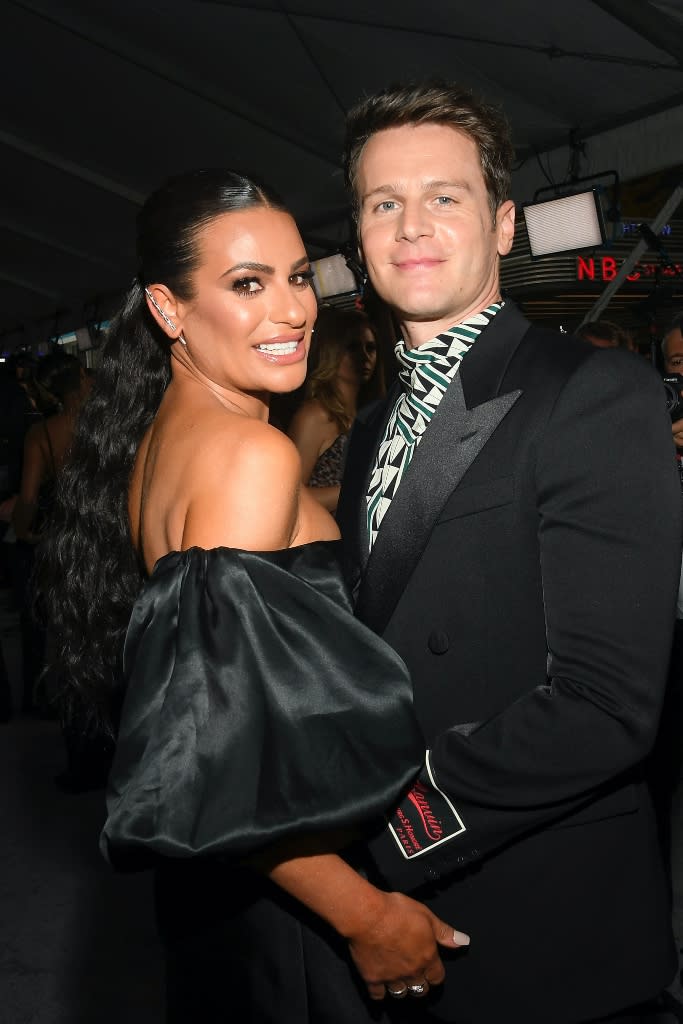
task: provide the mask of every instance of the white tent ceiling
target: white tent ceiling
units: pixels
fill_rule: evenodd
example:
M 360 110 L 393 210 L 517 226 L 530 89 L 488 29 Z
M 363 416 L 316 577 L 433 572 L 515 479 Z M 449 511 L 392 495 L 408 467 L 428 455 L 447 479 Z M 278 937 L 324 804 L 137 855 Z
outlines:
M 6 344 L 72 327 L 107 309 L 107 297 L 124 287 L 134 272 L 134 216 L 146 194 L 171 174 L 193 167 L 225 165 L 255 170 L 285 196 L 299 220 L 313 255 L 321 255 L 348 239 L 348 220 L 340 167 L 344 111 L 361 96 L 396 80 L 434 75 L 455 78 L 504 107 L 512 123 L 518 158 L 514 198 L 528 200 L 537 188 L 567 176 L 570 139 L 584 149 L 577 168 L 582 175 L 611 167 L 626 179 L 683 162 L 683 0 L 575 0 L 569 5 L 537 0 L 395 0 L 391 3 L 354 0 L 253 0 L 243 4 L 211 0 L 0 0 L 0 326 Z

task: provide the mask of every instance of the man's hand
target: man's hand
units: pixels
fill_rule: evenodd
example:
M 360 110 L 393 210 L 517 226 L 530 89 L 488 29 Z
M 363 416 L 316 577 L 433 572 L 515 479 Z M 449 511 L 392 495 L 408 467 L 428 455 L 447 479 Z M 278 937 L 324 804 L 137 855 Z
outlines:
M 379 911 L 348 935 L 350 952 L 372 999 L 381 1000 L 388 992 L 396 997 L 426 995 L 430 986 L 442 983 L 446 974 L 438 952 L 438 945 L 453 949 L 469 944 L 469 937 L 443 922 L 422 904 L 401 893 L 384 893 Z
M 683 448 L 683 418 L 672 422 L 672 433 L 675 445 L 679 448 Z

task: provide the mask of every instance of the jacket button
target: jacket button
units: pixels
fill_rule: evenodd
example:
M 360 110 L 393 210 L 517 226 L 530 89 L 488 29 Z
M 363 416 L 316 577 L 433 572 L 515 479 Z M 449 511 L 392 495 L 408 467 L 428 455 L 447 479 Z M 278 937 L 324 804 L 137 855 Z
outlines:
M 436 655 L 441 655 L 447 652 L 450 646 L 450 642 L 448 634 L 443 631 L 434 631 L 429 635 L 427 643 L 430 651 Z

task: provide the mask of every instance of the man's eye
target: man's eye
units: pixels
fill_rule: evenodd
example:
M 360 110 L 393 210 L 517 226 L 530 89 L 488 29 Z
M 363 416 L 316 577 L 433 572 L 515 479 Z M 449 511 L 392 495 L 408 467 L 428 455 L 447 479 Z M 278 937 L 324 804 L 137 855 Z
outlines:
M 262 285 L 258 278 L 251 277 L 249 278 L 244 278 L 234 281 L 232 287 L 235 292 L 242 295 L 252 295 L 256 294 L 262 290 Z
M 377 208 L 380 211 L 389 211 L 393 210 L 396 206 L 395 201 L 391 200 L 386 200 L 381 202 Z
M 449 205 L 455 201 L 451 198 L 453 197 L 443 195 L 445 196 L 437 196 L 436 201 L 437 205 L 443 205 L 441 206 Z

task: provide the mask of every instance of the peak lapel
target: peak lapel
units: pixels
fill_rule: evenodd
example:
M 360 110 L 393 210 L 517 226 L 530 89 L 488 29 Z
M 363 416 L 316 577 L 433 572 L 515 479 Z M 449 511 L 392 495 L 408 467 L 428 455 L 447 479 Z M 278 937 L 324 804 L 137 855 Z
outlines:
M 343 536 L 346 577 L 355 598 L 368 555 L 369 544 L 366 513 L 367 505 L 366 496 L 376 450 L 384 433 L 388 419 L 400 392 L 399 384 L 393 387 L 385 400 L 379 400 L 360 412 L 354 423 L 348 445 L 340 499 L 337 511 L 337 521 Z
M 383 521 L 368 561 L 365 575 L 359 589 L 356 614 L 374 630 L 382 633 L 425 547 L 437 518 L 446 501 L 495 430 L 520 396 L 521 391 L 515 391 L 489 400 L 471 410 L 466 407 L 461 379 L 458 373 L 451 383 L 417 449 Z

